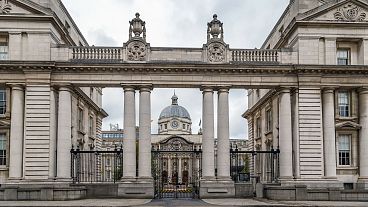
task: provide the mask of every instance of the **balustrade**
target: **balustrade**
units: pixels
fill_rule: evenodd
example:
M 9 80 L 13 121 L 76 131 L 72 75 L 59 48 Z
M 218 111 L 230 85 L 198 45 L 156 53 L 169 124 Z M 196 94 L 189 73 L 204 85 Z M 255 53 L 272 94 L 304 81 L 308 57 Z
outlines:
M 250 50 L 246 49 L 237 49 L 231 51 L 232 56 L 231 61 L 236 62 L 267 62 L 274 63 L 279 61 L 278 59 L 279 51 L 277 50 L 272 50 L 254 49 Z
M 117 47 L 96 47 L 92 46 L 94 47 L 73 47 L 71 48 L 72 52 L 72 59 L 75 60 L 80 60 L 99 61 L 118 61 L 122 60 L 122 50 L 124 49 Z

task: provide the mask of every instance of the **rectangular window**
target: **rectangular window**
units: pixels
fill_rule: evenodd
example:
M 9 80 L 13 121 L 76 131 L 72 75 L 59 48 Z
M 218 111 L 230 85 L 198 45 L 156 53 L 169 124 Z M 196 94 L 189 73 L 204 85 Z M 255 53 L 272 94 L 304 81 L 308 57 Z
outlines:
M 2 35 L 0 35 L 0 60 L 8 60 L 8 52 L 9 48 L 8 43 L 8 36 Z
M 338 161 L 340 166 L 350 166 L 351 160 L 350 161 L 351 149 L 351 135 L 340 135 L 338 139 L 338 153 L 339 161 Z
M 345 91 L 341 91 L 343 92 L 338 92 L 338 104 L 339 116 L 344 117 L 349 117 L 350 115 L 350 93 Z
M 91 138 L 94 134 L 94 121 L 92 116 L 90 116 L 89 119 L 89 136 L 91 136 Z
M 266 112 L 266 131 L 268 132 L 272 131 L 272 113 L 271 109 L 268 109 Z
M 6 165 L 6 155 L 7 143 L 6 134 L 2 133 L 1 135 L 0 133 L 0 165 Z
M 0 89 L 0 115 L 4 115 L 6 112 L 6 91 L 4 89 Z
M 78 127 L 79 131 L 84 131 L 83 126 L 83 116 L 84 118 L 83 110 L 82 108 L 78 108 Z
M 258 137 L 256 138 L 261 137 L 261 119 L 259 116 L 256 120 L 256 137 Z
M 337 51 L 337 64 L 340 65 L 350 65 L 350 49 L 346 48 L 338 48 Z

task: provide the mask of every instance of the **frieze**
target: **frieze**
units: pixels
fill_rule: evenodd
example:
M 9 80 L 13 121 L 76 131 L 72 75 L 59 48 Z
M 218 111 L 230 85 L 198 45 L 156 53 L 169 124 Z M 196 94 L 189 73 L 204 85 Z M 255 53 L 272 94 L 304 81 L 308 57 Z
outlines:
M 9 4 L 8 0 L 0 0 L 0 14 L 6 14 L 10 13 L 11 9 L 12 9 L 10 4 Z
M 358 21 L 365 21 L 367 15 L 362 8 L 354 4 L 350 3 L 348 3 L 341 7 L 337 9 L 337 10 L 334 14 L 334 18 L 340 21 L 353 21 L 351 22 Z

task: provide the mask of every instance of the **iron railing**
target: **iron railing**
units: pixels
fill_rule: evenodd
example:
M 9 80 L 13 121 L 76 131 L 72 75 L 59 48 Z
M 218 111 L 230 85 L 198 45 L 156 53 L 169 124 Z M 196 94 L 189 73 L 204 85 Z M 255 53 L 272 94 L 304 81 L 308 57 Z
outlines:
M 252 178 L 256 179 L 256 182 L 270 183 L 274 183 L 278 182 L 279 176 L 279 159 L 280 149 L 273 149 L 273 148 L 269 151 L 241 151 L 236 147 L 230 150 L 231 156 L 230 155 L 231 171 L 231 176 L 235 183 L 244 182 L 250 182 Z M 253 160 L 254 166 L 253 172 L 251 172 L 250 167 L 251 160 Z
M 78 149 L 71 149 L 71 176 L 74 183 L 91 183 L 110 182 L 114 183 L 122 178 L 123 166 L 123 152 L 122 148 L 116 148 L 112 151 L 82 151 Z

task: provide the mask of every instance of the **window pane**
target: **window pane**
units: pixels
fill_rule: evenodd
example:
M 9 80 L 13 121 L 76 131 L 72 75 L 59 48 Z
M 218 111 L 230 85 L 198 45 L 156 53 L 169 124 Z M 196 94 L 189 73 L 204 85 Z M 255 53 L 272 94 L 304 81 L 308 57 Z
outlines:
M 338 101 L 339 115 L 343 117 L 347 117 L 350 116 L 350 99 L 349 101 L 350 94 L 347 92 L 339 92 L 338 95 Z
M 340 65 L 349 65 L 350 63 L 350 49 L 341 49 L 341 48 L 337 50 L 337 64 Z
M 339 158 L 339 165 L 350 165 L 351 143 L 351 135 L 340 135 L 338 139 Z

